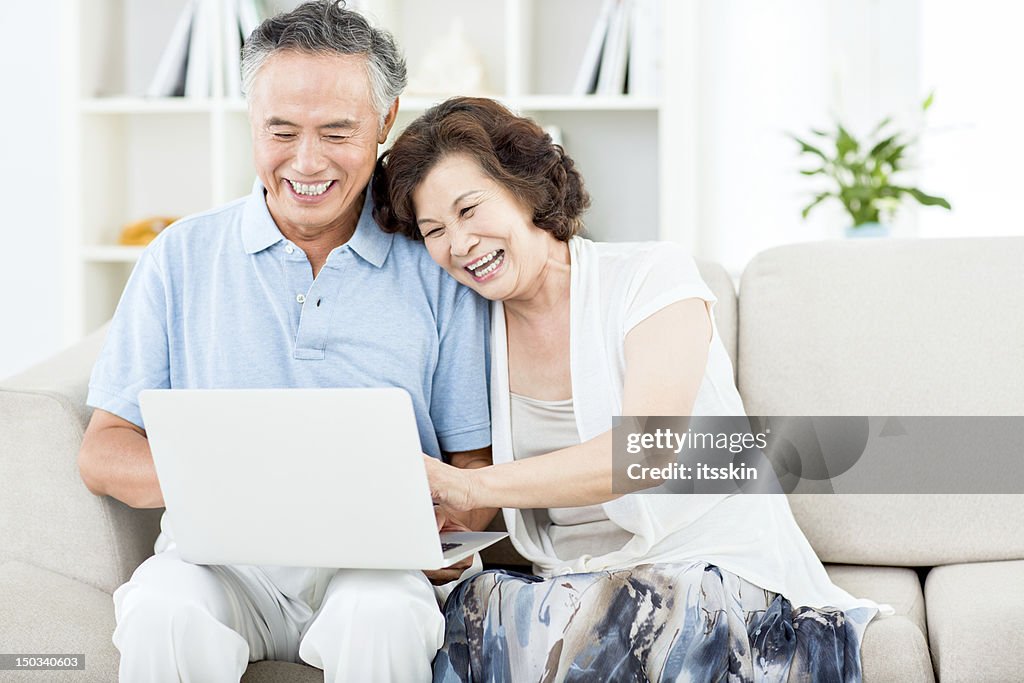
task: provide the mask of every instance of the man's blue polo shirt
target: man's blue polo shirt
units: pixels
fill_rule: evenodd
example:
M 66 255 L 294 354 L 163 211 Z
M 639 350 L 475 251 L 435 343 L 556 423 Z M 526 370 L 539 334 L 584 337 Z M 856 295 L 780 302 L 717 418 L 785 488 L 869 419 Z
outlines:
M 485 357 L 486 302 L 452 279 L 432 261 L 422 244 L 382 232 L 371 217 L 372 200 L 367 196 L 354 236 L 345 244 L 333 250 L 315 281 L 305 253 L 282 236 L 266 207 L 263 187 L 257 180 L 252 195 L 169 226 L 144 252 L 126 287 L 91 378 L 87 402 L 144 428 L 137 397 L 143 388 L 403 387 L 411 394 L 423 450 L 432 456 L 484 447 L 490 443 Z M 282 429 L 301 429 L 302 425 L 282 425 Z

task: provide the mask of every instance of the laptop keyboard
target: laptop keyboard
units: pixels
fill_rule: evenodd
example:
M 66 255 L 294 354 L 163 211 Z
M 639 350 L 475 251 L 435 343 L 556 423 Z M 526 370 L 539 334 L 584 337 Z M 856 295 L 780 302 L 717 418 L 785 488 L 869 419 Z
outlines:
M 462 543 L 442 542 L 441 544 L 443 553 L 458 547 L 463 545 Z

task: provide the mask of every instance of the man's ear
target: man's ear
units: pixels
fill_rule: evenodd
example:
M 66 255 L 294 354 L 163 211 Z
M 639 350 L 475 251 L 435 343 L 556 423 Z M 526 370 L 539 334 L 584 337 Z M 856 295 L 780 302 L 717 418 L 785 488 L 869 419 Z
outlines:
M 379 133 L 378 138 L 378 144 L 383 144 L 386 140 L 393 125 L 396 119 L 399 106 L 399 98 L 396 98 L 389 109 Z

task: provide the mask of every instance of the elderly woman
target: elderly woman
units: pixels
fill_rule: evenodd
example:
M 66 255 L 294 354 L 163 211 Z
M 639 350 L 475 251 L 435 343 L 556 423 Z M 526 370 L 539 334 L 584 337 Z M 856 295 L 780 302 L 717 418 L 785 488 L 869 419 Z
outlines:
M 534 564 L 535 577 L 499 570 L 481 573 L 459 585 L 445 604 L 446 640 L 434 663 L 435 681 L 762 680 L 859 681 L 861 635 L 878 607 L 834 587 L 794 520 L 783 495 L 613 495 L 611 421 L 614 415 L 743 415 L 729 359 L 713 323 L 713 297 L 689 256 L 676 245 L 595 243 L 579 236 L 589 199 L 574 163 L 536 124 L 487 99 L 454 98 L 431 109 L 411 124 L 379 162 L 373 184 L 376 218 L 384 228 L 423 242 L 434 260 L 453 277 L 491 301 L 491 396 L 494 466 L 467 471 L 429 460 L 428 474 L 436 501 L 456 511 L 500 506 L 515 549 Z

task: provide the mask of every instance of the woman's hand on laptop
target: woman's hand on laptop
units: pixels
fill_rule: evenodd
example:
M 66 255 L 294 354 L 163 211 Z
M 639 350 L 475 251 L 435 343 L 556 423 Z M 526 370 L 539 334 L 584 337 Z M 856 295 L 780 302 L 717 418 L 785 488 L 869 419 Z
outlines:
M 423 455 L 431 496 L 435 504 L 443 506 L 453 511 L 464 512 L 469 511 L 477 507 L 473 501 L 472 495 L 471 470 L 454 467 L 427 455 Z
M 459 579 L 464 571 L 472 566 L 473 555 L 443 569 L 423 571 L 433 585 L 442 585 Z M 439 505 L 435 505 L 434 509 L 438 532 L 471 531 L 467 526 L 452 516 L 450 511 Z

